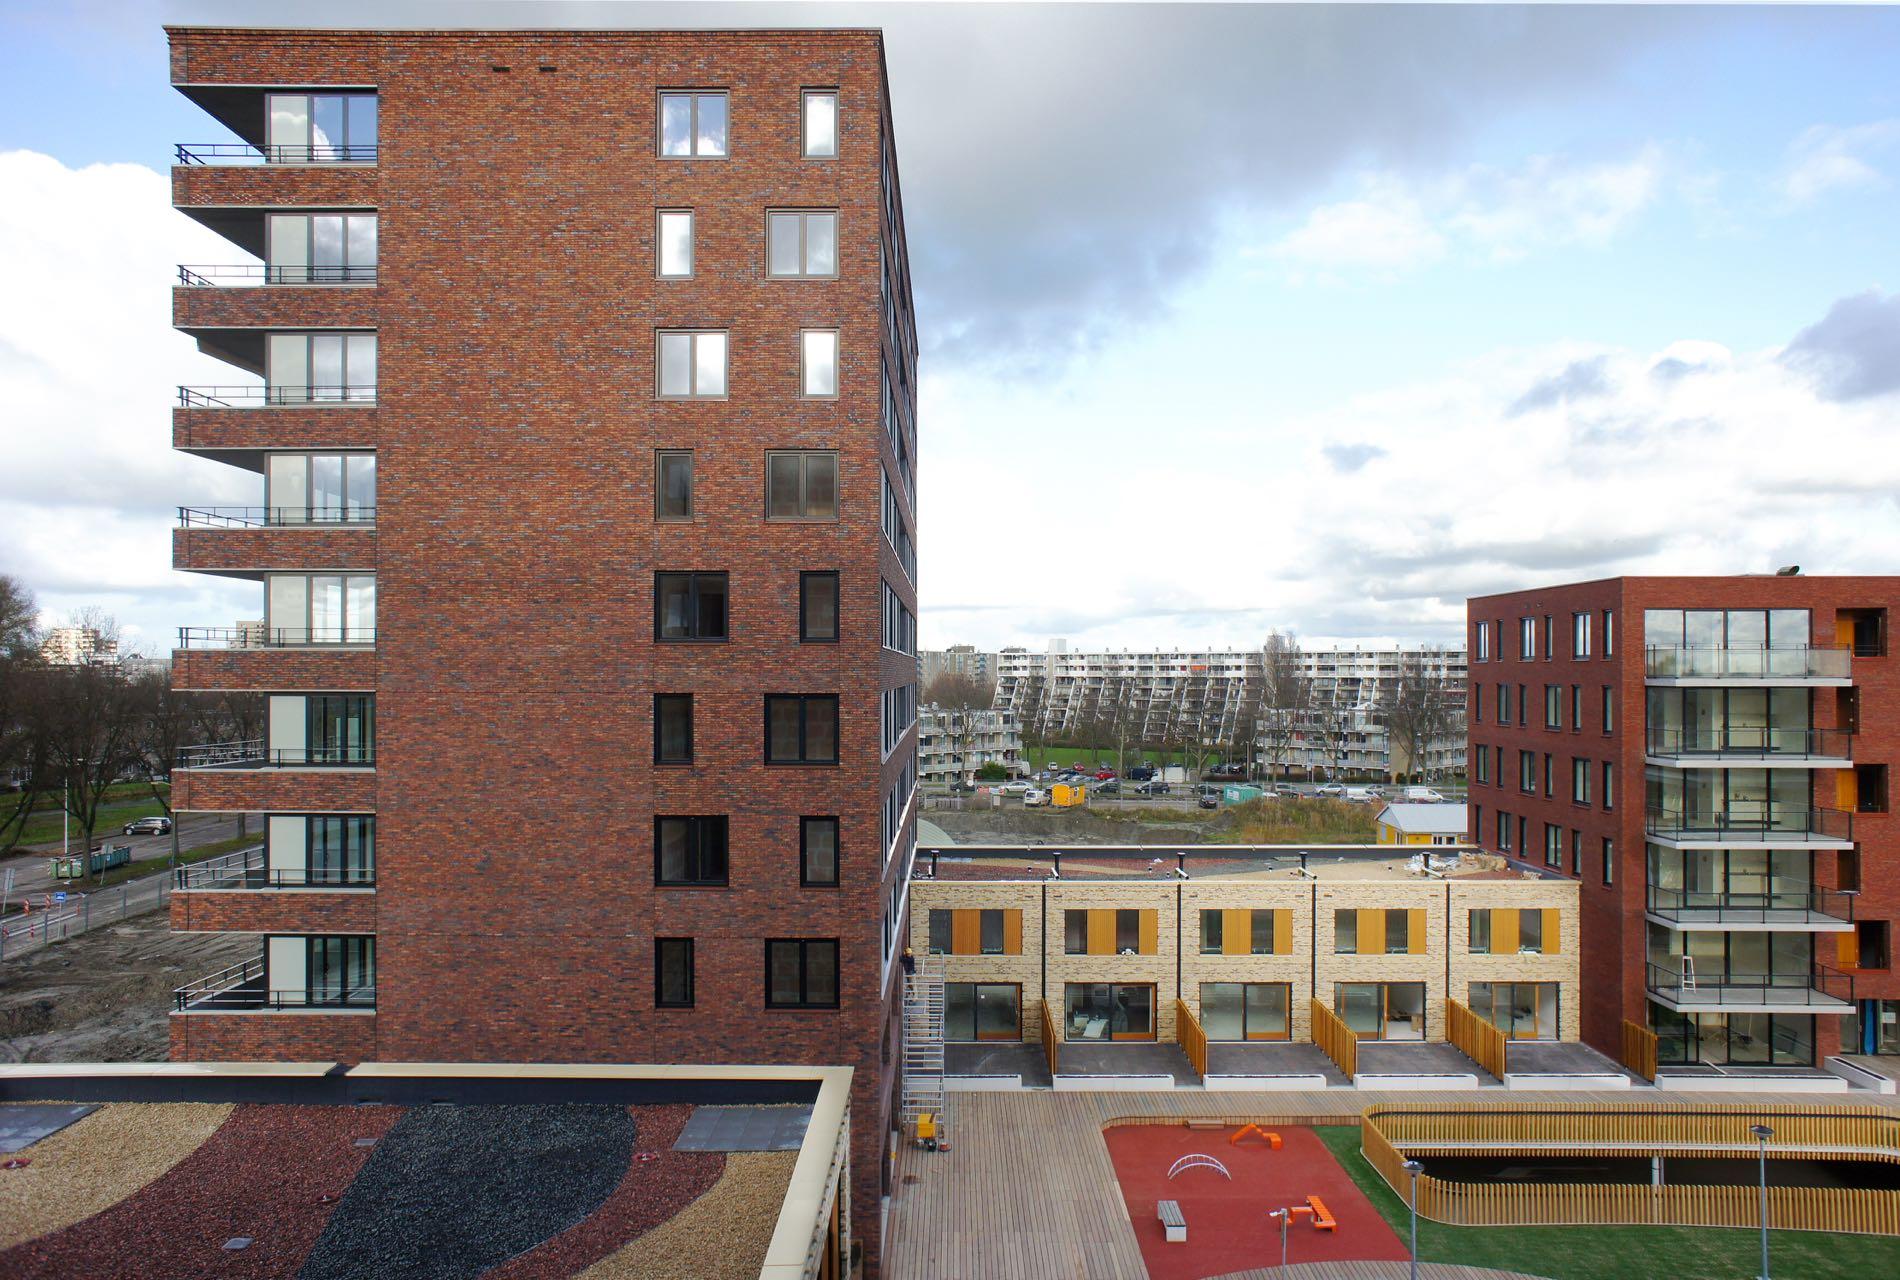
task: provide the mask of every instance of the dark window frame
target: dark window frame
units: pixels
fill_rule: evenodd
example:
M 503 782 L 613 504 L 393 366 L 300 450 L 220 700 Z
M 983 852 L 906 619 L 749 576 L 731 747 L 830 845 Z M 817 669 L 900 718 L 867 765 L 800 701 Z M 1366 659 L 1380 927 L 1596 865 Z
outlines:
M 654 883 L 656 887 L 701 888 L 728 887 L 730 882 L 730 827 L 728 815 L 694 815 L 662 814 L 653 818 Z M 663 823 L 684 822 L 689 824 L 689 856 L 697 873 L 696 878 L 668 879 L 663 875 Z M 724 872 L 716 879 L 704 877 L 707 834 L 716 828 L 722 837 L 720 854 Z M 719 824 L 715 828 L 706 824 Z
M 689 524 L 695 521 L 697 514 L 695 501 L 696 459 L 694 449 L 656 448 L 654 452 L 654 470 L 653 519 L 655 523 L 670 523 Z M 686 511 L 684 515 L 663 514 L 665 464 L 669 459 L 685 458 L 687 476 L 686 497 Z
M 653 761 L 656 766 L 691 766 L 694 762 L 695 727 L 694 722 L 693 695 L 689 693 L 655 693 L 653 697 Z M 685 705 L 686 726 L 686 752 L 683 758 L 674 758 L 663 755 L 661 726 L 662 720 L 662 703 L 681 702 Z
M 838 938 L 766 938 L 764 942 L 764 1005 L 769 1010 L 834 1010 L 841 1007 L 842 979 Z M 774 1001 L 772 990 L 772 965 L 773 947 L 780 945 L 792 945 L 798 947 L 800 1000 L 794 1002 Z M 831 947 L 834 993 L 829 1003 L 809 999 L 809 957 L 813 948 Z
M 818 887 L 835 888 L 840 885 L 840 821 L 836 814 L 800 817 L 800 887 Z M 812 824 L 829 823 L 831 828 L 831 878 L 827 880 L 812 878 L 810 874 L 810 831 Z
M 836 570 L 800 570 L 798 608 L 799 615 L 798 636 L 800 644 L 836 644 L 841 642 L 842 602 L 840 572 Z M 808 625 L 806 587 L 809 580 L 821 580 L 827 578 L 831 579 L 833 615 L 833 628 L 831 636 L 811 635 Z
M 841 762 L 841 726 L 839 721 L 840 699 L 839 694 L 807 693 L 768 693 L 763 696 L 763 763 L 769 766 L 835 766 Z M 798 754 L 794 759 L 776 759 L 772 753 L 772 705 L 779 700 L 795 700 L 799 706 Z M 833 715 L 833 755 L 828 758 L 814 758 L 807 753 L 807 707 L 814 702 L 830 702 Z
M 763 480 L 763 519 L 768 523 L 799 524 L 835 524 L 841 520 L 841 461 L 839 451 L 834 449 L 770 449 L 765 452 Z M 773 515 L 773 495 L 772 472 L 774 459 L 791 458 L 797 462 L 797 497 L 798 515 Z M 811 463 L 818 459 L 828 460 L 832 471 L 830 513 L 816 515 L 807 513 Z M 805 398 L 829 400 L 839 398 L 834 396 Z
M 692 1008 L 695 1004 L 695 951 L 694 940 L 689 937 L 656 937 L 654 941 L 654 1003 L 656 1008 Z M 685 953 L 686 992 L 684 1000 L 669 1000 L 664 997 L 664 953 L 669 943 L 684 945 Z
M 655 570 L 653 577 L 653 638 L 656 643 L 673 644 L 714 644 L 729 643 L 731 636 L 731 585 L 729 571 Z M 663 634 L 662 580 L 675 577 L 686 577 L 692 613 L 690 629 L 697 634 L 700 627 L 700 604 L 699 579 L 718 579 L 725 585 L 725 627 L 719 635 L 700 635 L 670 636 Z

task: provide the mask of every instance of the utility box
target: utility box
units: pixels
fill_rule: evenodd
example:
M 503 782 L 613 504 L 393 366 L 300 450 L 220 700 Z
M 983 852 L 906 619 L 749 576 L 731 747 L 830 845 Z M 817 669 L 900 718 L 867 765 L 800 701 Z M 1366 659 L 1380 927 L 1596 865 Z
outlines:
M 1050 796 L 1052 805 L 1056 807 L 1071 807 L 1082 804 L 1086 801 L 1087 788 L 1081 785 L 1057 784 L 1051 789 Z
M 1248 784 L 1230 784 L 1222 787 L 1222 802 L 1229 805 L 1242 803 L 1248 800 L 1260 798 L 1263 794 L 1262 788 Z

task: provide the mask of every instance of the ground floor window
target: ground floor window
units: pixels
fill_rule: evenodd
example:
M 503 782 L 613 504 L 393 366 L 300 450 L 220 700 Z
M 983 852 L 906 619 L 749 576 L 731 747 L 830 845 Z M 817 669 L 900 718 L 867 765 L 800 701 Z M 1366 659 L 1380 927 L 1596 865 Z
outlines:
M 1020 986 L 1016 984 L 947 983 L 945 989 L 945 1039 L 952 1041 L 1020 1040 Z
M 1155 1038 L 1155 987 L 1151 984 L 1067 984 L 1065 988 L 1065 1038 L 1069 1040 L 1151 1040 Z
M 1200 987 L 1200 1021 L 1208 1039 L 1222 1041 L 1261 1040 L 1286 1040 L 1290 1038 L 1290 985 L 1282 983 L 1202 983 Z
M 1469 985 L 1469 1008 L 1515 1040 L 1557 1040 L 1559 1036 L 1559 1013 L 1560 983 L 1488 983 L 1474 982 Z
M 1808 1015 L 1753 1013 L 1687 1014 L 1651 1005 L 1652 1022 L 1658 1038 L 1658 1062 L 1668 1064 L 1749 1065 L 1812 1065 L 1814 1061 L 1814 1016 Z
M 1336 983 L 1335 988 L 1335 1011 L 1360 1039 L 1417 1041 L 1426 1038 L 1425 985 L 1421 983 Z
M 1843 1020 L 1842 1046 L 1844 1051 L 1871 1054 L 1900 1054 L 1900 1000 L 1859 1000 L 1856 1006 L 1856 1012 Z

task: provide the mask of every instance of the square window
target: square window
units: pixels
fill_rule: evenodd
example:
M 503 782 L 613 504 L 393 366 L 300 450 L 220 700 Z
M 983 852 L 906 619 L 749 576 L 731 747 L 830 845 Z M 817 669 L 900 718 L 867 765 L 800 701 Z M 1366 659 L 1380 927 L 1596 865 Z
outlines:
M 722 157 L 728 154 L 728 101 L 725 92 L 697 92 L 671 91 L 660 94 L 660 155 L 669 158 Z
M 839 640 L 839 574 L 835 571 L 809 571 L 800 573 L 800 607 L 799 638 L 801 643 L 833 643 Z
M 834 694 L 800 695 L 765 695 L 765 764 L 838 764 L 838 696 Z
M 724 573 L 662 572 L 655 574 L 655 639 L 661 641 L 714 641 L 727 639 L 728 576 Z
M 655 819 L 655 883 L 659 885 L 725 886 L 728 876 L 728 819 L 724 816 L 662 816 Z
M 766 1004 L 769 1008 L 838 1008 L 838 944 L 836 940 L 768 939 L 765 944 Z
M 693 940 L 689 938 L 655 938 L 655 1003 L 657 1007 L 686 1008 L 694 1004 L 693 979 Z
M 657 214 L 656 242 L 657 246 L 657 277 L 664 279 L 684 279 L 693 277 L 693 214 L 691 210 L 660 210 Z
M 805 90 L 802 102 L 802 154 L 809 158 L 832 158 L 837 156 L 838 96 L 836 90 Z
M 656 694 L 654 698 L 654 760 L 656 764 L 691 764 L 693 759 L 692 694 Z
M 839 393 L 839 335 L 837 330 L 802 330 L 800 337 L 801 393 L 804 398 L 835 399 Z
M 657 338 L 658 396 L 662 399 L 719 399 L 727 395 L 727 335 L 724 331 L 706 330 L 659 331 Z
M 690 521 L 693 517 L 693 470 L 694 456 L 692 450 L 663 450 L 655 453 L 655 520 L 660 521 Z
M 838 872 L 838 843 L 839 821 L 837 817 L 803 817 L 801 821 L 801 884 L 807 886 L 835 886 L 839 883 Z
M 773 521 L 828 521 L 837 519 L 837 453 L 829 451 L 773 451 L 766 454 L 766 519 Z
M 767 214 L 768 277 L 780 279 L 832 279 L 838 275 L 838 212 L 832 211 L 772 211 Z

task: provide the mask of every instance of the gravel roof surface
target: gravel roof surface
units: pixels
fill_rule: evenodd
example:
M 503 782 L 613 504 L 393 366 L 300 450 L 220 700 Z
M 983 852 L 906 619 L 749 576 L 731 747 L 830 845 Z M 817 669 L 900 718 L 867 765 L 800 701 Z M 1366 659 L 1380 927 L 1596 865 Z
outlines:
M 402 1114 L 397 1107 L 247 1105 L 236 1108 L 220 1128 L 166 1174 L 109 1208 L 67 1228 L 0 1253 L 0 1275 L 15 1280 L 37 1277 L 96 1280 L 180 1280 L 213 1275 L 223 1280 L 263 1280 L 290 1275 L 321 1232 L 337 1200 L 375 1148 L 358 1148 L 355 1138 L 383 1134 Z M 129 1112 L 138 1124 L 171 1107 L 112 1106 L 65 1132 L 78 1134 L 100 1117 Z M 248 1249 L 225 1251 L 224 1242 L 240 1235 L 254 1239 Z
M 747 1152 L 727 1155 L 724 1171 L 716 1184 L 679 1212 L 580 1273 L 576 1280 L 755 1280 L 764 1261 L 798 1154 L 793 1152 Z
M 297 1273 L 302 1280 L 357 1280 L 362 1277 L 462 1280 L 474 1277 L 582 1222 L 599 1208 L 628 1174 L 636 1127 L 627 1107 L 566 1104 L 536 1106 L 429 1106 L 413 1108 L 379 1141 Z M 520 1274 L 569 1275 L 569 1270 Z

